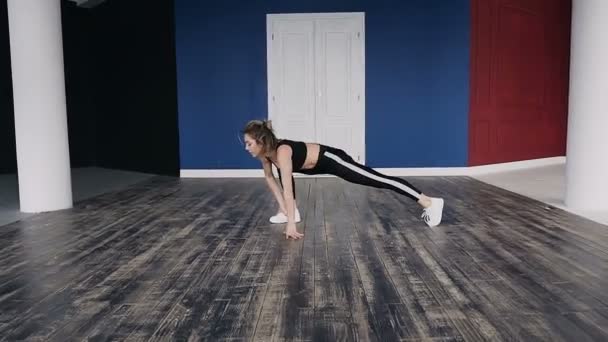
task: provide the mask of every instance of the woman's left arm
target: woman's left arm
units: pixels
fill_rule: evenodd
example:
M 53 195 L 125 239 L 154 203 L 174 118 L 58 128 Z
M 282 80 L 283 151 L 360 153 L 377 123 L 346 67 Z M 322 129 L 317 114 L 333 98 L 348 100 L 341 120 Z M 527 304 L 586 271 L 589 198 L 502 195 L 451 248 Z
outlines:
M 290 146 L 283 145 L 278 148 L 277 153 L 277 160 L 280 169 L 282 182 L 282 186 L 284 190 L 283 197 L 286 206 L 288 222 L 286 229 L 286 238 L 293 237 L 296 239 L 304 236 L 296 231 L 295 216 L 294 191 L 291 180 L 292 178 L 292 152 Z

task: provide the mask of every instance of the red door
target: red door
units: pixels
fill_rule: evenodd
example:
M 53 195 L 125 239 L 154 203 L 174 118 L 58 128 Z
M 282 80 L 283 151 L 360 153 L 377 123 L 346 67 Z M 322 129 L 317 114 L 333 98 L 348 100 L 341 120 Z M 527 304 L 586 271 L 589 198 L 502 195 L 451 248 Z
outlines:
M 469 165 L 479 165 L 565 155 L 568 104 L 570 28 L 571 0 L 472 0 L 471 81 L 469 128 Z

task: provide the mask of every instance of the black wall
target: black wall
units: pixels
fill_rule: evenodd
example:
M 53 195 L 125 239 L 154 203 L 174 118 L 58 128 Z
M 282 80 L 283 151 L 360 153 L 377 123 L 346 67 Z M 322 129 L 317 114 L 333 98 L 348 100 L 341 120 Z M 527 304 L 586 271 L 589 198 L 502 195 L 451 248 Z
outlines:
M 16 161 L 14 120 L 11 69 L 10 59 L 8 22 L 6 1 L 0 1 L 0 173 L 11 173 L 15 172 L 17 168 Z
M 94 9 L 77 8 L 72 2 L 64 1 L 62 5 L 65 70 L 70 152 L 72 167 L 94 166 L 169 175 L 179 175 L 179 145 L 177 113 L 173 1 L 149 2 L 138 0 L 110 0 Z M 0 172 L 16 172 L 16 163 L 10 70 L 8 23 L 5 2 L 0 5 L 0 46 L 2 50 L 0 56 L 0 88 L 2 92 L 0 105 Z
M 97 85 L 92 75 L 95 68 L 95 56 L 91 52 L 91 48 L 96 44 L 95 39 L 91 39 L 95 27 L 92 21 L 92 12 L 78 7 L 72 2 L 63 1 L 62 6 L 62 15 L 64 58 L 64 68 L 66 88 L 66 98 L 71 167 L 84 167 L 96 165 L 96 123 L 99 113 L 93 101 Z
M 97 133 L 97 166 L 173 175 L 179 174 L 179 149 L 177 117 L 177 101 L 173 1 L 111 0 L 93 10 L 97 39 L 92 51 L 97 59 L 95 79 L 98 83 L 95 101 L 98 112 L 96 125 Z

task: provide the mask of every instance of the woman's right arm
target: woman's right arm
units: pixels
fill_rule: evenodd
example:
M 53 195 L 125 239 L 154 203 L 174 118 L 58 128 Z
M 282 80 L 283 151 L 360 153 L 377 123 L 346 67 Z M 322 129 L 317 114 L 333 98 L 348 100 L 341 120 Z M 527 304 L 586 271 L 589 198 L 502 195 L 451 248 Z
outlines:
M 268 160 L 264 159 L 262 161 L 264 172 L 266 182 L 271 191 L 275 197 L 279 206 L 281 212 L 287 215 L 287 211 L 281 190 L 279 188 L 274 176 L 272 172 L 272 165 Z

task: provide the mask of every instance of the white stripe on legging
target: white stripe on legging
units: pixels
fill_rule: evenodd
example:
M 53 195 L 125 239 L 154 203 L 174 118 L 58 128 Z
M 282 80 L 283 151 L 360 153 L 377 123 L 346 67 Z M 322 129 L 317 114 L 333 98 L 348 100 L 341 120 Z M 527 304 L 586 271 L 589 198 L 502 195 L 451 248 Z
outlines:
M 326 151 L 324 154 L 342 165 L 362 175 L 380 182 L 391 185 L 400 189 L 410 194 L 419 200 L 420 194 L 403 184 L 399 182 L 389 179 L 377 176 L 355 165 L 349 163 L 345 161 L 338 156 L 330 152 Z

